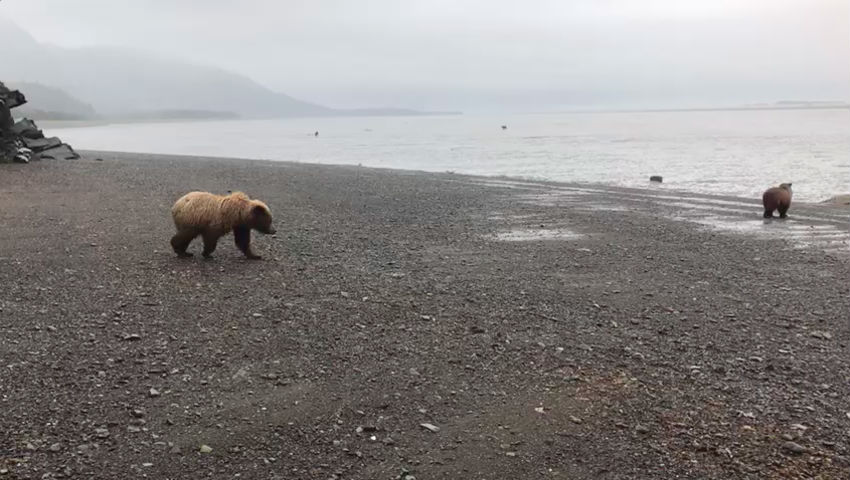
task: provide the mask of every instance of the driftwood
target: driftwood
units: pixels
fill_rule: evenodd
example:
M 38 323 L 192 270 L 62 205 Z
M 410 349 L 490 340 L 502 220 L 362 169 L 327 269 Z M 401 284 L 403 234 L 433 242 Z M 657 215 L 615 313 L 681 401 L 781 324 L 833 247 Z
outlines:
M 57 137 L 45 138 L 43 133 L 32 120 L 25 119 L 15 122 L 10 110 L 26 103 L 26 98 L 21 92 L 9 89 L 0 81 L 0 163 L 16 162 L 21 163 L 28 163 L 32 160 L 49 159 L 75 159 L 80 157 L 69 145 L 65 144 Z

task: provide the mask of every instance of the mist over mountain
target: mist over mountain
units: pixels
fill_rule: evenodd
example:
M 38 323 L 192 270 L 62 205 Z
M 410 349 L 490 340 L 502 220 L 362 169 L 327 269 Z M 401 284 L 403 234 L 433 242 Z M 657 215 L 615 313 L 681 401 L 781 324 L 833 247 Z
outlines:
M 40 43 L 17 25 L 0 17 L 0 78 L 20 87 L 30 100 L 30 108 L 41 111 L 56 111 L 82 117 L 98 115 L 109 117 L 142 119 L 161 116 L 166 118 L 184 116 L 200 119 L 208 111 L 210 117 L 237 116 L 257 118 L 270 117 L 347 115 L 414 114 L 421 113 L 411 110 L 380 109 L 338 110 L 301 100 L 273 91 L 242 75 L 211 66 L 197 65 L 128 48 L 106 47 L 64 48 Z

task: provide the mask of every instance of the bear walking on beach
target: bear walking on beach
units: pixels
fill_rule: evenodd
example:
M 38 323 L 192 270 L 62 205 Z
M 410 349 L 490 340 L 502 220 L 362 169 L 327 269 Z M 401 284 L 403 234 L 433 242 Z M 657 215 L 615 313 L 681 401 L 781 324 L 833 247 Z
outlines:
M 172 215 L 177 232 L 171 239 L 171 245 L 180 258 L 193 256 L 186 251 L 191 241 L 199 235 L 203 238 L 204 248 L 202 254 L 205 258 L 210 258 L 215 249 L 219 238 L 233 231 L 237 247 L 250 259 L 261 259 L 250 248 L 250 231 L 254 229 L 265 234 L 274 234 L 275 230 L 272 225 L 272 216 L 266 204 L 258 200 L 253 200 L 241 192 L 235 192 L 222 196 L 206 192 L 195 191 L 189 193 L 178 199 L 172 208 Z
M 774 209 L 779 211 L 780 218 L 786 218 L 788 210 L 790 206 L 792 197 L 791 183 L 783 183 L 776 187 L 770 188 L 764 192 L 763 196 L 764 214 L 764 218 L 772 218 Z

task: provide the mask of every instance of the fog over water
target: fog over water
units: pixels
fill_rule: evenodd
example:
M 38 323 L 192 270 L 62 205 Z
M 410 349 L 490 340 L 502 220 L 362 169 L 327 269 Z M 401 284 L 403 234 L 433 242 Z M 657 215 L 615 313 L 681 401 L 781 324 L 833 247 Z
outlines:
M 712 106 L 788 100 L 850 100 L 850 2 L 843 0 L 724 0 L 702 1 L 662 0 L 539 0 L 528 2 L 501 0 L 444 0 L 290 1 L 155 0 L 135 1 L 95 0 L 6 0 L 0 3 L 0 15 L 29 33 L 37 42 L 70 49 L 125 48 L 187 63 L 211 66 L 241 74 L 276 92 L 330 107 L 402 107 L 437 110 L 530 112 L 577 108 L 627 108 Z M 153 80 L 137 73 L 123 82 L 129 89 Z M 39 80 L 50 83 L 50 78 L 11 78 L 9 71 L 0 71 L 7 80 Z M 20 58 L 15 69 L 28 70 Z M 151 67 L 150 75 L 166 66 Z M 115 74 L 104 67 L 98 74 Z M 81 99 L 96 104 L 96 98 Z

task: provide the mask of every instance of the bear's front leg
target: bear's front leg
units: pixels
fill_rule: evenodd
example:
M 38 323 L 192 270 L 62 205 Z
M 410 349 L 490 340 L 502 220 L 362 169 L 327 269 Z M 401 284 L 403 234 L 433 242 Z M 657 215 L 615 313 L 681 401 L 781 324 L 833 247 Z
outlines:
M 245 254 L 248 259 L 255 260 L 261 259 L 260 256 L 253 253 L 250 246 L 250 227 L 242 225 L 233 228 L 235 242 L 238 248 Z
M 193 255 L 186 251 L 191 241 L 199 234 L 195 231 L 190 229 L 178 231 L 172 238 L 170 242 L 175 252 L 180 257 L 190 257 Z
M 212 255 L 216 248 L 219 236 L 214 234 L 208 233 L 204 233 L 203 236 L 204 248 L 202 253 L 203 257 L 209 259 Z

